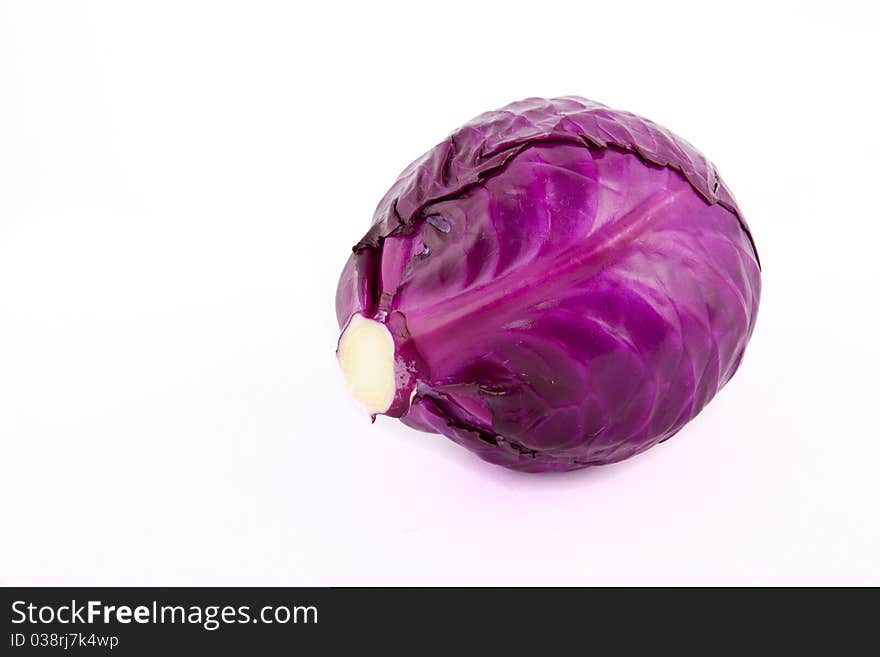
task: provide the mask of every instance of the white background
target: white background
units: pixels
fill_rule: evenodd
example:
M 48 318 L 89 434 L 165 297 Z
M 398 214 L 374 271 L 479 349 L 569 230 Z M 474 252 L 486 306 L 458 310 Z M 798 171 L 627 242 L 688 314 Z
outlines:
M 880 584 L 880 384 L 880 277 L 878 200 L 880 16 L 875 2 L 712 3 L 488 1 L 418 3 L 240 2 L 0 2 L 0 583 L 9 585 L 674 584 Z M 720 168 L 752 226 L 764 265 L 764 293 L 756 331 L 740 372 L 707 409 L 675 439 L 623 464 L 554 476 L 521 475 L 486 464 L 442 437 L 415 432 L 383 417 L 372 427 L 347 397 L 335 361 L 334 290 L 349 248 L 366 230 L 378 200 L 403 167 L 468 118 L 517 98 L 579 94 L 653 118 L 698 145 Z

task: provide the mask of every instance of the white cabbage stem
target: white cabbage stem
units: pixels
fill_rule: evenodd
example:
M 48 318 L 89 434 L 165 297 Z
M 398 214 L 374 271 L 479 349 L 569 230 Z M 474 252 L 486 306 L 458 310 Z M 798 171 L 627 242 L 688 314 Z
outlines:
M 395 354 L 395 346 L 391 333 L 384 324 L 355 314 L 342 334 L 338 346 L 337 355 L 349 392 L 370 415 L 385 413 L 391 406 L 396 393 L 394 364 Z

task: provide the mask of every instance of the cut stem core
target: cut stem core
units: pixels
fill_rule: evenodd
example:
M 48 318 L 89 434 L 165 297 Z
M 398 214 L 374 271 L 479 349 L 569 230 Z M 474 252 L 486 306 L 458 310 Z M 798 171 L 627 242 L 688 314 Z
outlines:
M 337 355 L 349 392 L 364 408 L 371 415 L 380 414 L 388 410 L 392 403 L 396 392 L 394 364 L 395 346 L 391 333 L 384 324 L 358 315 L 354 315 L 340 338 Z

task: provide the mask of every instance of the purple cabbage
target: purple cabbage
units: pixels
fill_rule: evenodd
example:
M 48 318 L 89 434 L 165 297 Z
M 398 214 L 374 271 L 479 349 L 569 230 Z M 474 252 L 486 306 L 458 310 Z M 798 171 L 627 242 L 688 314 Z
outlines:
M 393 342 L 393 393 L 378 410 L 416 429 L 443 434 L 490 462 L 522 471 L 561 471 L 621 461 L 671 437 L 701 410 L 736 372 L 754 327 L 760 295 L 760 265 L 748 226 L 713 165 L 689 144 L 653 122 L 577 97 L 531 98 L 476 117 L 406 168 L 379 204 L 371 230 L 355 246 L 340 279 L 335 309 L 341 330 L 349 326 L 353 317 L 372 319 L 387 328 Z

